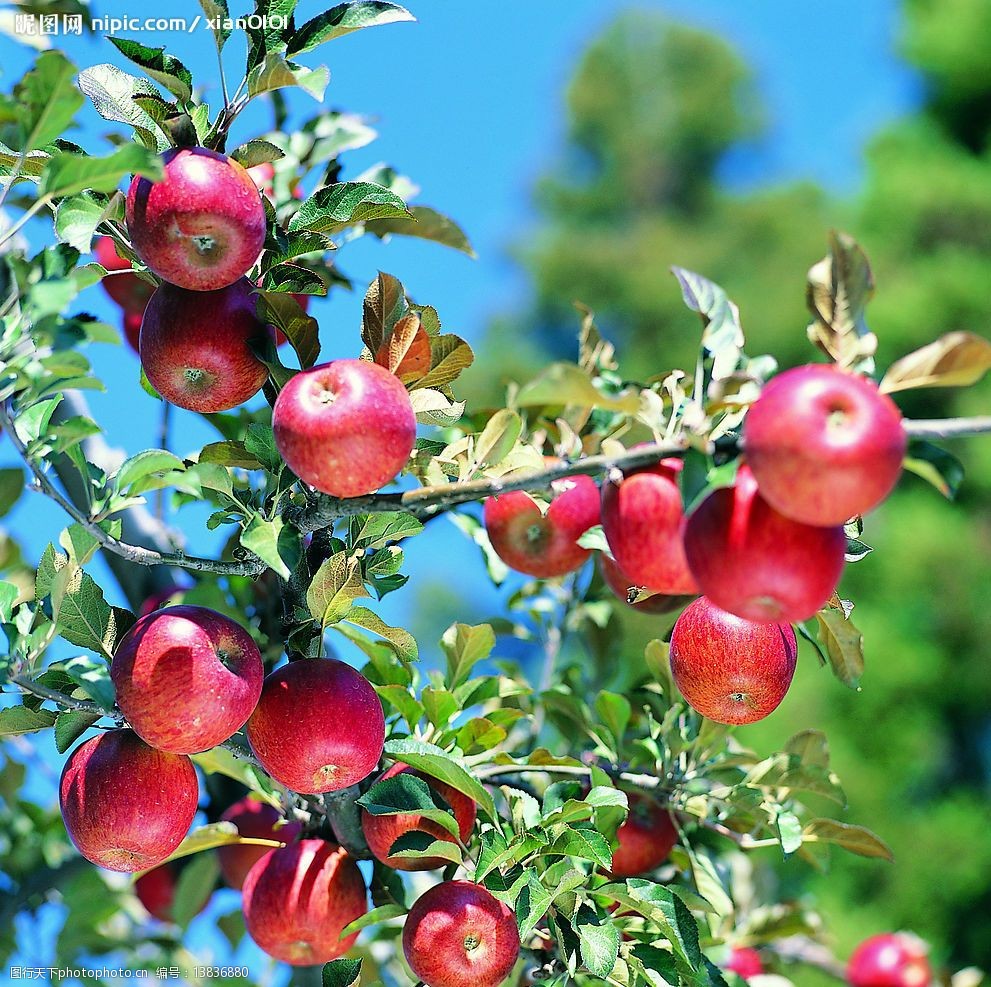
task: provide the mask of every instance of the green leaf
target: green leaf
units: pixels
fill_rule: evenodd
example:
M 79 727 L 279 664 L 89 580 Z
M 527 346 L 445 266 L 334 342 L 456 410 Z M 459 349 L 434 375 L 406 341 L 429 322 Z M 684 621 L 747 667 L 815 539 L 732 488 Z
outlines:
M 506 458 L 515 446 L 522 429 L 522 421 L 516 413 L 508 409 L 502 409 L 492 416 L 475 442 L 474 461 L 479 468 L 486 466 L 496 466 Z
M 402 235 L 431 241 L 460 251 L 475 259 L 476 254 L 467 236 L 460 226 L 449 217 L 429 207 L 418 205 L 414 205 L 409 208 L 409 218 L 375 219 L 366 222 L 364 226 L 366 232 L 382 238 L 392 235 Z
M 402 512 L 384 512 L 380 514 L 364 515 L 357 515 L 351 518 L 349 524 L 349 541 L 354 547 L 378 550 L 390 543 L 419 534 L 423 529 L 423 523 L 412 515 Z
M 162 473 L 173 470 L 184 470 L 184 462 L 172 453 L 165 450 L 149 449 L 141 452 L 127 459 L 119 468 L 114 478 L 116 491 L 121 492 L 126 490 L 138 481 L 150 475 Z
M 96 652 L 108 658 L 112 655 L 116 643 L 133 621 L 127 611 L 112 607 L 106 601 L 101 588 L 90 575 L 76 567 L 66 582 L 64 593 L 57 602 L 56 625 L 59 634 L 73 644 Z M 53 599 L 53 609 L 56 603 Z
M 103 218 L 107 203 L 88 192 L 83 192 L 64 199 L 58 205 L 55 217 L 55 232 L 59 239 L 83 253 L 89 253 L 96 228 Z
M 849 851 L 862 856 L 879 858 L 894 861 L 892 851 L 876 834 L 861 826 L 846 824 L 828 818 L 816 818 L 806 824 L 803 830 L 803 842 L 824 842 L 838 845 Z
M 238 907 L 232 911 L 217 918 L 216 923 L 217 927 L 233 949 L 237 948 L 247 932 L 242 908 Z
M 208 463 L 220 465 L 226 467 L 234 467 L 252 470 L 263 469 L 263 464 L 255 457 L 248 453 L 243 442 L 229 440 L 207 444 L 201 451 L 198 458 L 198 463 Z
M 172 917 L 174 922 L 184 929 L 198 913 L 212 894 L 220 873 L 219 861 L 217 855 L 212 853 L 204 853 L 197 856 L 185 866 L 181 870 L 176 884 L 172 907 Z
M 158 155 L 138 144 L 126 144 L 105 157 L 95 157 L 64 153 L 59 153 L 52 156 L 42 175 L 39 192 L 43 195 L 54 197 L 68 196 L 87 190 L 104 193 L 114 192 L 122 180 L 134 174 L 139 174 L 153 180 L 159 180 L 163 173 L 162 161 Z
M 322 971 L 322 987 L 352 987 L 360 978 L 362 959 L 354 959 L 340 958 L 325 964 Z
M 230 749 L 217 747 L 208 751 L 191 755 L 191 760 L 207 774 L 220 774 L 237 781 L 256 794 L 264 801 L 278 809 L 282 809 L 282 804 L 268 776 L 245 757 L 237 757 Z
M 618 745 L 622 744 L 623 739 L 632 714 L 632 708 L 630 702 L 622 695 L 602 690 L 597 696 L 595 702 L 595 710 L 612 735 Z
M 83 98 L 74 85 L 75 66 L 57 49 L 38 54 L 32 67 L 14 88 L 13 95 L 18 107 L 17 120 L 18 142 L 14 149 L 20 151 L 39 149 L 62 137 L 71 125 L 76 112 L 83 103 Z
M 435 857 L 456 864 L 460 864 L 463 858 L 461 849 L 456 843 L 443 839 L 438 839 L 429 833 L 419 830 L 411 830 L 404 833 L 393 842 L 388 851 L 390 856 L 412 860 L 428 857 Z
M 745 341 L 737 309 L 720 286 L 697 274 L 679 267 L 673 267 L 672 272 L 680 285 L 684 302 L 692 310 L 700 314 L 705 327 L 702 338 L 702 348 L 713 360 L 712 375 L 715 380 L 723 380 L 737 368 Z
M 409 738 L 388 740 L 385 746 L 385 753 L 394 760 L 403 762 L 420 771 L 450 785 L 457 790 L 470 797 L 492 818 L 496 818 L 494 805 L 491 795 L 452 755 L 433 745 Z
M 305 313 L 294 295 L 283 292 L 267 291 L 258 293 L 259 303 L 259 314 L 262 320 L 282 331 L 288 339 L 299 359 L 301 369 L 308 369 L 316 363 L 320 353 L 319 330 L 317 321 Z
M 273 520 L 267 520 L 260 515 L 255 515 L 249 521 L 239 538 L 241 546 L 259 557 L 283 579 L 288 581 L 298 559 L 300 549 L 298 536 L 291 526 L 286 526 L 281 515 L 277 515 Z
M 379 906 L 366 913 L 346 926 L 341 932 L 340 937 L 345 938 L 367 927 L 407 914 L 407 909 L 399 904 L 393 903 Z
M 606 869 L 610 868 L 612 861 L 612 851 L 606 838 L 591 826 L 586 824 L 576 824 L 560 835 L 549 848 L 547 852 L 591 861 Z
M 447 686 L 454 689 L 466 680 L 475 664 L 489 656 L 495 646 L 495 634 L 490 624 L 484 624 L 475 626 L 459 623 L 451 625 L 445 632 L 441 640 L 441 646 L 447 658 Z
M 353 606 L 343 620 L 375 633 L 386 641 L 400 660 L 404 662 L 410 662 L 416 660 L 418 656 L 418 648 L 415 640 L 411 634 L 404 629 L 386 624 L 378 615 L 364 607 Z
M 14 736 L 38 731 L 52 727 L 56 719 L 56 712 L 44 709 L 33 709 L 20 705 L 0 709 L 0 737 Z
M 309 51 L 321 44 L 361 29 L 395 22 L 416 20 L 411 13 L 399 5 L 381 0 L 352 0 L 331 8 L 304 23 L 289 40 L 288 53 L 294 55 Z
M 246 169 L 264 163 L 274 162 L 285 156 L 285 151 L 269 141 L 261 139 L 252 139 L 230 152 L 229 157 L 236 161 Z
M 842 683 L 859 692 L 859 682 L 864 670 L 863 638 L 861 632 L 853 625 L 844 609 L 828 605 L 816 613 L 819 639 L 825 648 L 833 672 Z
M 22 467 L 12 467 L 0 469 L 0 517 L 5 516 L 17 502 L 25 486 L 25 474 Z
M 384 685 L 375 685 L 374 687 L 381 698 L 390 704 L 404 717 L 411 731 L 425 714 L 424 708 L 404 686 L 395 683 Z
M 12 618 L 13 609 L 15 602 L 19 597 L 21 592 L 18 586 L 5 580 L 0 581 L 0 624 L 8 623 Z M 0 667 L 3 667 L 1 661 Z
M 802 824 L 794 812 L 782 811 L 777 814 L 776 825 L 783 852 L 788 856 L 801 847 L 803 840 Z
M 370 596 L 363 582 L 359 561 L 344 552 L 338 552 L 323 562 L 314 576 L 306 593 L 306 600 L 311 616 L 324 628 L 345 618 L 352 606 L 355 599 Z
M 66 711 L 58 714 L 54 724 L 55 745 L 59 753 L 65 753 L 81 735 L 101 718 L 100 714 L 78 711 Z
M 402 316 L 406 303 L 403 285 L 393 276 L 380 272 L 378 276 L 369 286 L 364 299 L 361 338 L 372 354 L 377 353 L 385 341 L 390 335 L 395 324 Z
M 216 822 L 199 827 L 187 836 L 173 853 L 163 863 L 168 862 L 225 845 L 238 844 L 275 848 L 281 845 L 280 841 L 268 839 L 242 837 L 232 822 Z
M 105 662 L 95 660 L 87 656 L 76 656 L 60 666 L 79 687 L 92 699 L 108 711 L 113 710 L 116 698 L 113 684 L 109 674 L 109 668 Z
M 925 440 L 913 439 L 909 444 L 904 464 L 905 469 L 909 470 L 928 482 L 949 500 L 955 499 L 964 477 L 964 466 L 953 454 Z
M 595 976 L 605 978 L 612 972 L 618 958 L 620 939 L 619 929 L 612 923 L 606 922 L 602 924 L 584 923 L 574 923 L 580 942 L 581 960 L 587 970 Z
M 289 223 L 288 231 L 307 230 L 330 235 L 361 222 L 371 219 L 408 215 L 406 205 L 399 196 L 382 186 L 366 182 L 340 182 L 321 188 L 304 201 Z
M 232 32 L 229 10 L 227 0 L 199 0 L 202 9 L 211 27 L 218 53 L 222 51 Z
M 322 101 L 324 92 L 329 81 L 329 71 L 324 67 L 310 69 L 288 62 L 277 52 L 269 52 L 261 63 L 251 70 L 248 77 L 248 95 L 254 97 L 266 92 L 289 87 L 299 87 L 319 102 Z
M 78 81 L 79 88 L 90 99 L 99 115 L 105 119 L 133 126 L 145 145 L 162 151 L 169 146 L 169 141 L 158 127 L 153 117 L 134 100 L 136 96 L 162 97 L 160 91 L 148 80 L 133 76 L 108 63 L 104 63 L 86 69 L 79 74 Z
M 516 915 L 520 938 L 525 940 L 533 931 L 546 912 L 551 900 L 551 893 L 541 882 L 534 871 L 530 870 L 527 874 L 527 878 L 521 889 L 514 908 Z
M 270 472 L 277 475 L 281 472 L 284 466 L 284 461 L 275 443 L 273 430 L 270 425 L 254 422 L 248 425 L 244 440 L 245 450 L 254 457 Z
M 639 394 L 632 392 L 615 396 L 606 395 L 598 390 L 584 371 L 575 364 L 559 361 L 550 365 L 536 378 L 521 387 L 515 402 L 518 407 L 572 405 L 585 408 L 599 408 L 633 414 L 638 410 L 640 402 Z
M 372 788 L 356 801 L 371 815 L 390 815 L 414 813 L 438 824 L 457 838 L 459 834 L 459 827 L 453 811 L 437 792 L 421 778 L 409 772 L 403 772 L 373 784 Z
M 134 41 L 109 35 L 107 39 L 127 58 L 142 68 L 147 75 L 161 84 L 181 101 L 186 102 L 190 100 L 192 95 L 192 75 L 183 63 L 173 56 L 166 54 L 164 48 L 153 48 Z

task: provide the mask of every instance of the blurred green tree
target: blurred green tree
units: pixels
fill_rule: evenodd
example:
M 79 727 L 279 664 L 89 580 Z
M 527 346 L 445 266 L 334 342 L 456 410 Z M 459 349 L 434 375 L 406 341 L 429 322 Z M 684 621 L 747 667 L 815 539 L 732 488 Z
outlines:
M 557 167 L 539 181 L 535 194 L 541 220 L 516 253 L 532 277 L 533 304 L 493 326 L 475 383 L 479 390 L 496 386 L 499 377 L 532 372 L 538 358 L 573 356 L 576 298 L 594 308 L 603 331 L 622 346 L 624 374 L 640 378 L 676 366 L 691 366 L 698 328 L 667 268 L 676 263 L 717 280 L 740 306 L 751 354 L 772 350 L 785 365 L 816 359 L 804 334 L 803 274 L 824 252 L 828 227 L 846 227 L 865 245 L 881 289 L 867 314 L 880 343 L 881 366 L 953 328 L 988 333 L 991 325 L 991 68 L 984 49 L 991 32 L 991 8 L 985 0 L 907 0 L 903 10 L 902 51 L 926 84 L 919 110 L 880 133 L 868 149 L 865 185 L 853 202 L 833 202 L 809 183 L 735 194 L 720 186 L 718 167 L 729 151 L 760 134 L 762 113 L 750 72 L 724 41 L 640 10 L 619 16 L 583 54 L 567 92 L 568 141 Z M 868 518 L 865 539 L 883 550 L 850 571 L 844 584 L 859 602 L 856 618 L 867 639 L 868 666 L 861 693 L 847 692 L 805 652 L 791 696 L 768 722 L 738 731 L 743 744 L 776 745 L 810 722 L 828 733 L 854 816 L 872 823 L 896 852 L 895 866 L 837 855 L 828 874 L 817 875 L 795 862 L 777 868 L 783 897 L 814 891 L 831 923 L 840 956 L 875 930 L 911 928 L 931 942 L 937 963 L 991 965 L 991 831 L 987 825 L 991 787 L 991 677 L 988 673 L 991 447 L 986 441 L 959 448 L 969 474 L 960 506 L 952 507 L 911 475 L 903 480 L 895 505 Z M 920 391 L 898 398 L 908 414 L 920 416 L 987 412 L 989 384 L 967 391 Z M 659 634 L 658 620 L 629 615 L 623 653 Z M 528 341 L 530 349 L 499 346 L 505 338 Z

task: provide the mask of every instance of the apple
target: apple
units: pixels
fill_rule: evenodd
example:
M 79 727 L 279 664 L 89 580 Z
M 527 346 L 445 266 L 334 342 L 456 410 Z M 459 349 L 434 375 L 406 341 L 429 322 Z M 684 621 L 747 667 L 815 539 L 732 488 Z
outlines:
M 141 903 L 151 916 L 163 922 L 174 922 L 173 907 L 175 894 L 182 868 L 178 861 L 172 861 L 158 866 L 138 876 L 134 883 L 134 891 Z M 197 910 L 197 915 L 204 910 L 209 901 L 208 895 Z
M 829 365 L 810 365 L 794 368 L 776 376 L 767 384 L 745 418 L 743 441 L 746 457 L 764 499 L 785 516 L 810 525 L 831 526 L 840 524 L 875 507 L 892 491 L 900 475 L 908 440 L 897 405 L 866 377 Z
M 148 380 L 163 398 L 180 407 L 203 413 L 229 410 L 249 400 L 265 383 L 269 371 L 252 350 L 251 342 L 262 341 L 272 330 L 256 315 L 256 299 L 252 282 L 242 279 L 222 289 L 211 292 L 190 291 L 165 283 L 156 290 L 147 307 L 141 329 L 139 347 L 141 362 Z
M 109 870 L 125 872 L 142 871 L 162 863 L 183 841 L 197 808 L 198 787 L 195 769 L 187 756 L 158 751 L 146 745 L 132 730 L 119 729 L 103 732 L 79 745 L 68 758 L 60 777 L 60 809 L 69 838 L 85 858 Z
M 578 545 L 577 541 L 584 532 L 600 522 L 600 496 L 594 480 L 587 475 L 576 475 L 552 481 L 550 505 L 544 514 L 528 492 L 512 491 L 486 499 L 483 508 L 484 524 L 493 549 L 507 565 L 517 571 L 538 578 L 555 578 L 578 569 L 590 555 L 589 550 Z
M 228 739 L 244 725 L 261 695 L 264 670 L 260 652 L 248 632 L 233 620 L 204 606 L 180 605 L 155 611 L 140 618 L 121 640 L 112 659 L 110 672 L 119 706 L 131 727 L 145 742 L 159 750 L 182 754 L 203 752 Z
M 273 408 L 273 427 L 276 446 L 292 471 L 305 483 L 332 496 L 351 497 L 372 493 L 394 478 L 407 463 L 416 438 L 416 419 L 407 390 L 393 373 L 371 362 L 343 358 L 298 373 L 283 387 Z
M 270 804 L 263 803 L 248 795 L 227 807 L 220 820 L 233 823 L 242 837 L 277 840 L 288 845 L 297 839 L 301 831 L 300 822 L 287 822 L 282 814 Z M 228 885 L 238 891 L 242 888 L 246 875 L 257 860 L 266 855 L 271 848 L 264 846 L 240 844 L 227 844 L 217 849 L 222 876 Z
M 117 273 L 132 271 L 132 265 L 130 261 L 119 254 L 115 240 L 109 236 L 101 236 L 96 241 L 95 248 L 96 260 L 109 272 L 115 272 L 101 280 L 101 284 L 107 295 L 121 307 L 126 315 L 138 317 L 138 323 L 147 303 L 155 289 L 152 284 L 133 273 Z
M 242 904 L 248 933 L 262 950 L 279 960 L 297 966 L 322 964 L 343 955 L 355 943 L 357 932 L 341 940 L 340 934 L 346 926 L 367 912 L 367 895 L 365 883 L 356 863 L 341 847 L 321 839 L 304 839 L 280 849 L 270 850 L 254 863 L 244 880 Z
M 603 531 L 617 565 L 635 584 L 664 595 L 690 595 L 699 592 L 686 560 L 683 546 L 684 512 L 678 477 L 683 465 L 680 459 L 667 458 L 654 466 L 628 471 L 618 483 L 608 480 L 603 484 L 601 510 Z
M 373 687 L 356 669 L 336 659 L 300 659 L 284 665 L 267 676 L 258 705 L 247 722 L 247 735 L 253 751 L 264 768 L 273 778 L 293 791 L 304 794 L 315 794 L 344 789 L 363 780 L 376 769 L 383 751 L 385 734 L 383 707 Z
M 258 259 L 266 234 L 266 216 L 260 191 L 242 165 L 220 153 L 201 147 L 168 150 L 163 154 L 164 176 L 158 183 L 136 175 L 127 192 L 125 218 L 133 249 L 149 269 L 171 284 L 194 291 L 212 291 L 228 286 L 242 278 Z
M 920 938 L 908 933 L 898 932 L 875 935 L 863 941 L 854 951 L 847 966 L 847 981 L 854 987 L 926 987 L 933 979 L 926 945 Z
M 122 329 L 125 340 L 135 353 L 139 354 L 139 343 L 141 326 L 143 321 L 143 313 L 131 312 L 125 311 L 122 316 Z
M 653 871 L 667 858 L 679 838 L 669 811 L 646 794 L 630 793 L 628 797 L 629 814 L 616 833 L 617 847 L 613 854 L 610 872 L 614 878 L 628 878 Z
M 414 975 L 428 987 L 496 987 L 510 974 L 520 953 L 520 941 L 515 916 L 511 909 L 480 885 L 464 880 L 444 881 L 429 889 L 415 902 L 406 919 L 402 937 L 404 955 Z
M 753 948 L 734 946 L 731 951 L 729 960 L 725 964 L 725 969 L 734 972 L 739 976 L 746 980 L 751 977 L 760 975 L 764 973 L 764 966 L 759 952 Z
M 763 719 L 776 709 L 788 690 L 796 667 L 797 645 L 795 634 L 790 624 L 760 623 L 746 620 L 718 608 L 707 597 L 701 597 L 688 606 L 675 623 L 670 642 L 670 664 L 675 683 L 685 699 L 697 712 L 717 722 L 732 725 L 751 723 Z
M 701 590 L 715 605 L 740 617 L 757 622 L 798 622 L 810 618 L 832 595 L 841 576 L 845 559 L 846 539 L 842 526 L 819 527 L 788 519 L 763 499 L 749 467 L 741 465 L 734 486 L 713 491 L 688 517 L 685 532 L 685 550 L 689 565 Z
M 419 871 L 445 867 L 450 861 L 436 857 L 406 858 L 390 856 L 389 850 L 399 838 L 410 832 L 428 833 L 433 839 L 454 842 L 452 835 L 440 825 L 415 813 L 384 815 L 374 815 L 363 809 L 361 817 L 364 835 L 370 850 L 376 858 L 393 869 L 407 871 Z M 422 779 L 450 805 L 458 825 L 461 842 L 467 844 L 476 820 L 476 804 L 472 799 L 450 786 L 401 763 L 396 763 L 380 776 L 376 783 L 406 772 Z
M 620 568 L 617 562 L 604 552 L 599 554 L 599 567 L 604 581 L 616 597 L 639 612 L 657 615 L 671 612 L 680 608 L 695 597 L 689 595 L 669 595 L 656 593 L 630 604 L 631 589 L 645 588 L 636 585 Z

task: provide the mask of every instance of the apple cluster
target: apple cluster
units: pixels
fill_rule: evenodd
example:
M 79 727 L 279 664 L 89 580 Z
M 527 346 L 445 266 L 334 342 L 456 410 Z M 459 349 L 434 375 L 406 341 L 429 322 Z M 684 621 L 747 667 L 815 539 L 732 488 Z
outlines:
M 900 474 L 908 440 L 896 405 L 868 378 L 832 365 L 809 365 L 788 370 L 772 379 L 746 414 L 741 441 L 743 456 L 732 485 L 713 489 L 686 515 L 679 480 L 683 462 L 675 457 L 607 478 L 600 493 L 591 477 L 578 476 L 553 482 L 546 511 L 528 493 L 517 491 L 490 498 L 484 505 L 484 523 L 494 551 L 513 569 L 538 578 L 559 577 L 580 567 L 591 553 L 578 543 L 584 533 L 600 523 L 610 552 L 600 556 L 604 582 L 621 599 L 645 613 L 662 613 L 686 607 L 675 623 L 671 639 L 671 669 L 684 699 L 702 715 L 725 724 L 751 723 L 770 714 L 784 698 L 796 667 L 797 645 L 793 625 L 810 618 L 833 598 L 845 564 L 847 541 L 844 524 L 877 506 L 891 492 Z

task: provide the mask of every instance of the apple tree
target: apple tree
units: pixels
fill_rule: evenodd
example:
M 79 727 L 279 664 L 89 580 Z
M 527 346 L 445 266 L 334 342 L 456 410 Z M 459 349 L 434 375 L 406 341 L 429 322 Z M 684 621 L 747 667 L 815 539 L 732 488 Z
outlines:
M 441 320 L 444 299 L 415 300 L 396 276 L 379 272 L 367 288 L 350 358 L 324 361 L 313 299 L 354 287 L 339 258 L 357 237 L 415 236 L 470 253 L 469 238 L 451 218 L 410 200 L 410 182 L 389 166 L 346 178 L 347 152 L 374 138 L 361 118 L 322 107 L 328 72 L 310 54 L 349 32 L 413 18 L 385 0 L 352 0 L 296 23 L 292 2 L 257 1 L 258 24 L 231 27 L 223 0 L 203 0 L 223 73 L 232 30 L 246 31 L 247 62 L 219 106 L 207 106 L 179 56 L 132 40 L 109 38 L 134 74 L 104 63 L 79 69 L 58 50 L 44 51 L 0 103 L 2 205 L 15 217 L 0 231 L 0 419 L 14 463 L 0 471 L 0 510 L 9 511 L 27 488 L 56 502 L 67 522 L 36 561 L 25 558 L 15 531 L 2 533 L 3 765 L 0 775 L 5 918 L 64 905 L 52 963 L 67 968 L 103 959 L 133 971 L 179 968 L 195 983 L 257 983 L 233 961 L 246 934 L 276 961 L 320 971 L 323 983 L 524 984 L 705 985 L 819 969 L 862 987 L 922 987 L 935 977 L 921 943 L 903 933 L 864 943 L 847 968 L 828 948 L 828 921 L 807 901 L 779 900 L 762 884 L 752 851 L 773 847 L 795 866 L 826 867 L 831 850 L 890 860 L 883 837 L 846 817 L 844 793 L 814 722 L 778 751 L 749 751 L 731 728 L 770 716 L 789 690 L 801 647 L 846 686 L 859 689 L 866 651 L 840 583 L 846 564 L 870 564 L 870 514 L 909 468 L 950 497 L 961 481 L 959 463 L 932 440 L 991 431 L 991 419 L 904 420 L 892 396 L 907 388 L 968 386 L 991 366 L 991 344 L 975 334 L 953 332 L 881 369 L 864 313 L 875 286 L 865 254 L 847 234 L 829 233 L 827 255 L 807 273 L 809 365 L 780 371 L 772 355 L 749 355 L 738 309 L 714 282 L 676 267 L 687 313 L 702 325 L 695 365 L 632 381 L 587 308 L 577 309 L 575 357 L 508 387 L 503 408 L 468 408 L 457 387 L 474 354 Z M 406 587 L 404 551 L 442 516 L 457 524 L 496 585 L 508 580 L 504 611 L 481 625 L 454 614 L 440 642 L 423 642 L 382 618 L 380 600 Z M 195 453 L 111 448 L 81 393 L 105 387 L 160 406 L 174 430 L 198 414 L 217 435 Z M 134 381 L 99 381 L 86 349 L 121 343 L 121 333 L 86 312 L 99 284 L 120 307 L 124 338 L 136 352 Z M 185 930 L 222 884 L 241 893 L 240 906 L 215 919 L 232 962 L 206 967 L 186 943 Z M 33 802 L 24 786 L 34 744 L 49 730 L 62 757 L 58 809 Z M 657 619 L 657 635 L 642 655 L 625 654 L 614 629 L 626 606 Z M 117 128 L 103 147 L 84 148 L 65 138 L 85 100 Z M 241 134 L 242 112 L 253 100 L 272 104 L 271 131 Z M 196 552 L 204 503 L 206 528 L 229 533 L 220 553 Z M 524 641 L 542 655 L 538 675 L 526 674 L 508 646 Z M 92 571 L 103 558 L 126 605 L 111 605 Z M 0 929 L 5 960 L 18 948 L 8 921 Z M 292 89 L 316 100 L 317 111 L 297 111 Z

